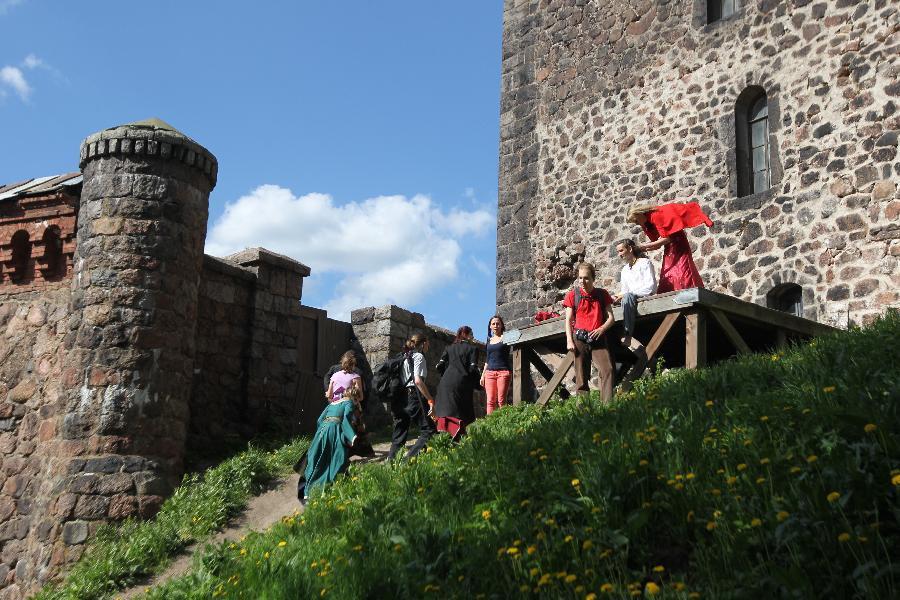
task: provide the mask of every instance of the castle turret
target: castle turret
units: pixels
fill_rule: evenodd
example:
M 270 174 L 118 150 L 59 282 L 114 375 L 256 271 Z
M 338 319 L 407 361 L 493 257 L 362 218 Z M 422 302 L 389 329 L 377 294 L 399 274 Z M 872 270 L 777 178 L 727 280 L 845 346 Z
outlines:
M 198 290 L 208 212 L 208 196 L 216 181 L 217 161 L 210 152 L 163 121 L 153 119 L 108 129 L 91 135 L 82 143 L 80 164 L 84 178 L 78 218 L 72 299 L 73 316 L 67 406 L 61 434 L 80 456 L 68 465 L 69 491 L 77 494 L 75 517 L 88 521 L 154 512 L 164 496 L 181 475 L 193 365 Z M 92 485 L 82 485 L 79 480 L 90 476 Z M 81 538 L 83 526 L 73 535 Z

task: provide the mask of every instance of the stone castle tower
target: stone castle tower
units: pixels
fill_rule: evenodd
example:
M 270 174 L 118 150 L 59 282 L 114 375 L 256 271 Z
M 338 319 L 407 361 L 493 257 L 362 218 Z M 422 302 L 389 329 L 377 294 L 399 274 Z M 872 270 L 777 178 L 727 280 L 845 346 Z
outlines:
M 886 0 L 505 0 L 502 79 L 497 294 L 501 313 L 515 324 L 528 323 L 534 312 L 556 304 L 574 280 L 573 266 L 583 258 L 598 263 L 600 283 L 615 289 L 619 264 L 611 247 L 617 239 L 640 236 L 640 230 L 625 223 L 626 208 L 634 201 L 698 200 L 716 224 L 690 232 L 696 260 L 708 288 L 838 326 L 864 322 L 900 302 L 900 208 L 897 134 L 900 127 L 900 5 Z

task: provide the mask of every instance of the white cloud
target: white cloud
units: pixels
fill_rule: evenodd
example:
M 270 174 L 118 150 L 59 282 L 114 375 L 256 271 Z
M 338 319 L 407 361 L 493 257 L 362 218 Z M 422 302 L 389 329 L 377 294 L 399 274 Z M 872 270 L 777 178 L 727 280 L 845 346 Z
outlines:
M 0 0 L 0 16 L 4 15 L 12 8 L 22 3 L 24 0 Z
M 29 69 L 32 69 L 40 67 L 46 67 L 44 61 L 36 56 L 35 54 L 31 53 L 26 56 L 23 62 L 23 66 Z
M 329 195 L 313 193 L 297 197 L 288 189 L 273 185 L 263 185 L 226 206 L 225 213 L 213 224 L 205 249 L 210 254 L 224 256 L 247 247 L 260 246 L 293 257 L 310 266 L 314 273 L 330 272 L 339 274 L 341 279 L 325 308 L 337 318 L 346 318 L 353 308 L 390 303 L 408 306 L 419 301 L 456 278 L 461 251 L 458 239 L 470 235 L 480 235 L 494 225 L 494 217 L 486 209 L 444 211 L 425 196 L 381 196 L 338 206 Z
M 26 80 L 23 73 L 19 68 L 11 66 L 5 66 L 0 69 L 0 84 L 9 87 L 18 95 L 23 102 L 28 102 L 32 89 Z

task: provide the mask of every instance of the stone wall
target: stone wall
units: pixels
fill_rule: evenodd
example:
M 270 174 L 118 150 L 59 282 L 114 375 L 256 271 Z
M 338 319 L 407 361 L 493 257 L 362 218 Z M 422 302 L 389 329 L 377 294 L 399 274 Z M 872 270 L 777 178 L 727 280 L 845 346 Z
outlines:
M 371 368 L 375 369 L 391 356 L 402 351 L 406 342 L 412 334 L 423 333 L 429 341 L 429 349 L 425 356 L 428 369 L 426 383 L 434 395 L 441 377 L 434 367 L 440 359 L 444 349 L 455 339 L 455 333 L 440 327 L 426 323 L 422 314 L 409 311 L 394 305 L 388 305 L 380 307 L 367 307 L 351 311 L 351 323 L 354 334 L 360 345 Z M 390 423 L 389 407 L 369 406 L 375 421 Z M 485 400 L 483 392 L 477 392 L 475 396 L 476 416 L 485 414 Z M 484 366 L 484 343 L 478 341 L 480 366 Z M 477 326 L 470 325 L 477 334 Z
M 254 291 L 256 278 L 254 274 L 233 263 L 206 255 L 204 260 L 200 283 L 196 340 L 196 353 L 190 405 L 189 448 L 220 447 L 223 441 L 250 437 L 253 431 L 246 419 L 246 391 Z
M 48 503 L 53 480 L 47 476 L 58 468 L 60 454 L 69 450 L 57 438 L 57 419 L 63 408 L 59 382 L 63 378 L 64 340 L 70 330 L 69 289 L 64 289 L 8 296 L 0 300 L 0 466 L 0 598 L 18 598 L 29 581 L 40 575 L 36 568 L 37 563 L 44 565 L 44 574 L 67 559 L 65 549 L 51 555 L 48 541 L 60 534 L 60 516 L 75 510 L 75 505 Z M 66 532 L 71 540 L 87 530 Z
M 557 304 L 574 279 L 573 266 L 583 258 L 598 263 L 600 283 L 613 288 L 620 268 L 611 246 L 616 239 L 641 236 L 638 229 L 623 222 L 628 205 L 635 201 L 697 199 L 716 224 L 689 232 L 699 267 L 708 287 L 760 304 L 775 287 L 788 281 L 802 286 L 805 317 L 841 326 L 866 321 L 898 302 L 900 243 L 897 146 L 900 61 L 900 17 L 897 3 L 884 0 L 747 0 L 733 17 L 707 24 L 705 0 L 506 0 L 502 76 L 497 295 L 501 311 L 513 327 L 527 323 L 534 312 Z M 740 94 L 750 86 L 763 87 L 768 99 L 772 188 L 750 196 L 738 196 L 736 165 L 736 107 Z

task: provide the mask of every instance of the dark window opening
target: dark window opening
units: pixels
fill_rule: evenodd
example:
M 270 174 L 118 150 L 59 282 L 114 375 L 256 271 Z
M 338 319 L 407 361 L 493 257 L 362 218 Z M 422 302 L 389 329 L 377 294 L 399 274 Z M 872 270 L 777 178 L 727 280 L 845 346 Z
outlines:
M 740 8 L 740 0 L 707 0 L 707 24 L 730 17 Z
M 12 237 L 11 244 L 12 250 L 10 279 L 15 283 L 20 283 L 30 280 L 32 275 L 31 260 L 31 245 L 28 232 L 21 230 L 15 233 Z
M 45 279 L 51 280 L 59 278 L 65 274 L 66 265 L 62 250 L 62 242 L 59 228 L 55 226 L 50 226 L 44 233 L 42 239 L 44 251 L 41 270 L 43 271 Z
M 769 137 L 768 102 L 765 90 L 755 85 L 746 90 L 739 96 L 735 110 L 736 156 L 737 189 L 739 197 L 761 192 L 771 188 L 770 148 Z
M 803 314 L 802 287 L 792 283 L 786 283 L 775 287 L 767 293 L 767 306 L 776 310 L 797 316 L 802 318 Z

